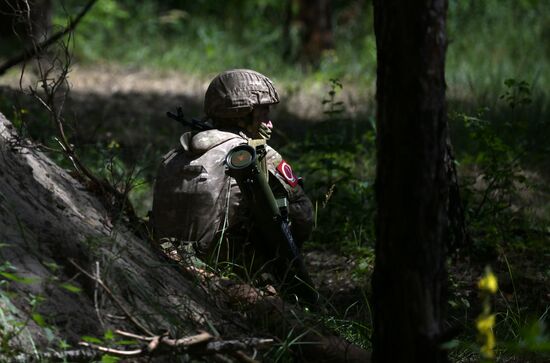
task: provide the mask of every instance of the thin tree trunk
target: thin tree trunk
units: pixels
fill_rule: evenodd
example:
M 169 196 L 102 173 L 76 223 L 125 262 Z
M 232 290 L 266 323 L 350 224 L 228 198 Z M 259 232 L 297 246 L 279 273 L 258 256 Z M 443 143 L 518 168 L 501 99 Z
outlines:
M 448 184 L 445 164 L 447 131 L 444 70 L 446 43 L 445 27 L 447 0 L 412 1 L 374 0 L 374 11 L 378 62 L 377 79 L 377 137 L 378 159 L 376 190 L 378 208 L 377 225 L 376 259 L 373 280 L 374 308 L 373 357 L 374 362 L 445 362 L 447 356 L 440 348 L 444 320 L 445 302 L 444 298 L 446 241 L 448 220 Z

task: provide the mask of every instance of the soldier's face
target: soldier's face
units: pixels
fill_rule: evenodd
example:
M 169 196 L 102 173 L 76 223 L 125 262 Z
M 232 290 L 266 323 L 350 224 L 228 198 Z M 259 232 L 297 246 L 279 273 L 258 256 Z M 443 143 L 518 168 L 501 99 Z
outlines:
M 270 121 L 269 116 L 270 106 L 268 105 L 258 105 L 260 106 L 256 106 L 253 110 L 253 119 L 255 122 L 262 123 L 262 122 L 267 124 Z
M 258 135 L 259 128 L 262 123 L 266 125 L 268 128 L 272 128 L 272 124 L 269 117 L 270 105 L 258 105 L 253 110 L 252 117 L 253 121 L 251 126 L 249 130 L 255 137 Z

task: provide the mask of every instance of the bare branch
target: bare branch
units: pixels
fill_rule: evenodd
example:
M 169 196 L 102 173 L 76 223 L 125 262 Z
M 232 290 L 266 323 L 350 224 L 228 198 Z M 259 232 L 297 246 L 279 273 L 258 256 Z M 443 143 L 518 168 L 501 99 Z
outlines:
M 242 350 L 247 349 L 260 349 L 265 348 L 274 343 L 273 339 L 250 338 L 230 340 L 217 340 L 209 333 L 204 331 L 192 336 L 176 339 L 172 339 L 165 335 L 146 337 L 127 332 L 116 330 L 116 334 L 126 337 L 148 342 L 147 346 L 143 348 L 131 350 L 121 350 L 83 342 L 79 342 L 80 345 L 119 357 L 137 357 L 147 355 L 156 355 L 167 354 L 171 352 L 183 350 L 191 354 L 199 356 L 208 355 L 214 355 L 222 353 L 229 354 L 239 361 L 247 363 L 256 363 L 257 361 L 247 356 Z
M 118 298 L 114 294 L 106 284 L 100 279 L 91 274 L 81 267 L 73 260 L 69 258 L 69 262 L 78 269 L 78 270 L 101 286 L 109 296 L 116 304 L 128 318 L 137 327 L 143 332 L 148 335 L 153 336 L 154 334 L 141 323 L 129 312 Z
M 167 338 L 162 338 L 162 343 L 171 346 L 175 347 L 182 346 L 189 346 L 194 345 L 208 341 L 212 340 L 214 337 L 207 332 L 202 332 L 199 334 L 194 336 L 186 337 L 175 340 Z
M 138 335 L 133 333 L 127 332 L 120 330 L 115 330 L 114 333 L 122 336 L 125 337 L 138 340 L 145 341 L 151 341 L 155 338 L 153 337 L 149 337 Z
M 95 283 L 93 299 L 94 299 L 94 306 L 98 320 L 103 328 L 105 328 L 105 325 L 103 321 L 99 307 L 98 293 L 99 285 L 98 280 L 101 280 L 100 273 L 100 268 L 99 261 L 95 261 L 96 268 L 95 275 L 96 279 Z
M 116 349 L 105 347 L 98 345 L 85 342 L 79 342 L 79 345 L 99 351 L 111 355 L 121 357 L 136 357 L 141 356 L 146 354 L 147 352 L 142 349 L 131 350 L 129 351 Z
M 0 76 L 4 74 L 8 70 L 19 63 L 24 62 L 34 57 L 47 48 L 69 33 L 73 31 L 84 16 L 90 10 L 97 0 L 90 0 L 74 20 L 69 23 L 66 28 L 52 35 L 52 36 L 29 49 L 24 50 L 23 52 L 9 59 L 0 66 Z M 28 14 L 30 14 L 29 10 Z

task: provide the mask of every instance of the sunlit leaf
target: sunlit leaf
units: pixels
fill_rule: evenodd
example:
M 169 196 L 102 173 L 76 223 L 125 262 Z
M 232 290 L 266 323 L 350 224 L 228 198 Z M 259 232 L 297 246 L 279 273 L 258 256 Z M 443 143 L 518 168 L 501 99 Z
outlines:
M 113 340 L 115 337 L 115 336 L 112 330 L 108 329 L 110 330 L 107 330 L 104 334 L 104 339 L 108 340 L 109 341 Z
M 115 343 L 118 345 L 134 345 L 141 344 L 136 340 L 120 340 Z
M 70 348 L 71 347 L 66 341 L 62 339 L 58 343 L 59 348 L 62 350 L 66 350 Z
M 26 284 L 30 284 L 34 283 L 39 280 L 36 278 L 22 277 L 12 273 L 6 272 L 0 272 L 0 275 L 7 279 L 11 280 L 18 283 Z
M 33 313 L 32 316 L 33 321 L 37 323 L 40 327 L 44 327 L 47 325 L 45 321 L 45 320 L 41 314 L 37 313 Z
M 104 355 L 103 357 L 102 355 L 101 363 L 114 363 L 119 361 L 120 359 L 121 358 L 109 355 Z
M 69 291 L 74 293 L 78 293 L 82 291 L 82 289 L 74 285 L 68 283 L 64 283 L 60 285 L 63 288 Z
M 104 342 L 100 339 L 95 337 L 89 336 L 82 336 L 81 339 L 86 342 L 88 343 L 97 344 L 101 344 Z

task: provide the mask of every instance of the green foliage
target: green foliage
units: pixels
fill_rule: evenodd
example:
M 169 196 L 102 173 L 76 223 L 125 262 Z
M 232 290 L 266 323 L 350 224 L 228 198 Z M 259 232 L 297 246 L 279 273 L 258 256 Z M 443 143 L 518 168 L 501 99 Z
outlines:
M 519 337 L 515 343 L 509 345 L 509 349 L 518 353 L 526 354 L 536 353 L 548 358 L 550 358 L 550 336 L 543 316 L 541 318 L 527 324 L 521 328 Z
M 101 359 L 101 363 L 115 363 L 119 361 L 122 358 L 114 356 L 106 354 L 107 355 L 103 355 Z
M 76 286 L 69 283 L 63 283 L 59 285 L 64 289 L 73 293 L 78 293 L 82 291 L 82 289 Z
M 372 244 L 367 246 L 351 246 L 343 250 L 351 255 L 355 256 L 356 260 L 356 266 L 353 271 L 353 277 L 358 283 L 362 284 L 369 279 L 373 271 L 375 259 L 374 247 Z M 374 234 L 374 231 L 369 232 Z
M 307 332 L 297 335 L 294 333 L 293 329 L 291 329 L 284 340 L 279 344 L 275 345 L 267 352 L 266 356 L 272 361 L 280 363 L 289 362 L 294 362 L 296 357 L 293 357 L 291 349 L 296 348 L 296 346 L 307 344 L 312 344 L 310 343 L 302 341 L 303 337 L 307 334 Z
M 307 70 L 317 80 L 325 76 L 371 85 L 375 75 L 376 50 L 372 16 L 373 12 L 371 2 L 347 1 L 334 1 L 332 5 L 335 48 L 322 56 L 317 70 L 294 66 L 301 28 L 293 21 L 286 36 L 283 26 L 287 11 L 287 2 L 268 0 L 220 2 L 212 0 L 189 2 L 145 0 L 136 7 L 135 2 L 127 0 L 103 0 L 98 2 L 79 26 L 76 36 L 76 54 L 83 61 L 112 61 L 140 67 L 147 66 L 182 70 L 191 73 L 211 74 L 232 67 L 246 67 L 273 74 L 290 81 L 303 79 L 303 70 Z M 474 1 L 449 1 L 448 31 L 450 39 L 447 60 L 447 79 L 453 94 L 461 95 L 465 92 L 474 92 L 480 96 L 489 96 L 506 74 L 524 78 L 533 83 L 548 84 L 550 47 L 545 40 L 550 32 L 548 2 L 539 0 L 527 1 L 504 0 Z M 55 23 L 64 26 L 67 14 L 75 14 L 83 4 L 83 0 L 71 0 L 56 4 Z M 290 13 L 297 15 L 299 10 L 294 5 Z M 285 59 L 283 54 L 290 44 L 290 52 Z
M 449 44 L 447 59 L 447 80 L 453 89 L 462 88 L 469 92 L 476 92 L 479 97 L 490 96 L 506 76 L 520 77 L 528 80 L 532 83 L 547 84 L 549 75 L 549 62 L 550 48 L 544 39 L 548 37 L 550 13 L 548 9 L 548 2 L 536 0 L 532 1 L 499 0 L 475 1 L 462 1 L 454 0 L 449 2 L 448 29 Z
M 46 322 L 44 318 L 41 314 L 37 313 L 33 313 L 35 314 L 32 314 L 32 320 L 41 327 L 45 327 L 47 326 Z
M 9 297 L 0 289 L 0 355 L 6 357 L 15 356 L 19 351 L 13 347 L 12 341 L 20 335 L 26 325 L 16 319 L 14 316 L 18 311 L 16 307 L 11 302 Z
M 343 337 L 348 341 L 364 349 L 371 349 L 370 340 L 372 330 L 370 326 L 363 322 L 361 322 L 343 319 L 338 319 L 334 317 L 328 317 L 324 319 L 324 324 L 329 328 L 335 331 L 338 335 Z
M 345 112 L 345 108 L 342 101 L 337 101 L 336 98 L 337 91 L 343 89 L 342 83 L 337 79 L 330 79 L 330 89 L 328 92 L 328 97 L 322 100 L 322 106 L 329 105 L 328 109 L 324 110 L 324 114 L 328 116 L 330 119 L 334 119 L 340 116 Z
M 95 344 L 103 344 L 103 342 L 101 339 L 91 336 L 82 336 L 81 339 L 82 340 L 85 342 Z
M 81 340 L 87 343 L 94 345 L 112 347 L 117 347 L 134 346 L 139 345 L 139 342 L 135 340 L 131 340 L 119 339 L 112 330 L 108 329 L 104 333 L 102 337 L 96 337 L 87 335 L 80 337 Z M 101 363 L 114 363 L 119 361 L 121 358 L 107 354 L 103 354 L 101 358 Z
M 230 68 L 243 67 L 256 69 L 263 72 L 276 73 L 289 79 L 300 77 L 302 70 L 291 65 L 297 58 L 290 53 L 289 62 L 283 58 L 284 49 L 290 44 L 292 53 L 296 53 L 299 42 L 299 25 L 290 22 L 290 39 L 286 40 L 282 23 L 286 16 L 286 2 L 269 0 L 220 2 L 216 1 L 184 2 L 163 2 L 151 0 L 143 1 L 137 7 L 133 1 L 123 0 L 105 0 L 97 3 L 79 25 L 76 35 L 75 50 L 78 58 L 85 62 L 113 61 L 140 67 L 147 66 L 183 70 L 187 72 L 207 74 Z M 364 20 L 371 12 L 370 6 L 338 2 L 334 8 L 335 21 L 344 25 L 336 28 L 337 51 L 327 51 L 320 63 L 319 74 L 335 77 L 367 77 L 370 81 L 374 74 L 374 43 L 370 19 Z M 55 23 L 64 26 L 68 14 L 74 14 L 82 7 L 82 0 L 69 0 L 64 7 L 56 2 Z
M 40 312 L 40 306 L 46 302 L 47 298 L 39 294 L 28 293 L 18 289 L 16 285 L 34 285 L 39 284 L 46 285 L 46 291 L 52 287 L 61 288 L 76 294 L 82 290 L 68 282 L 62 283 L 57 275 L 60 271 L 60 266 L 53 262 L 44 262 L 43 264 L 54 275 L 46 278 L 30 277 L 24 276 L 9 262 L 4 262 L 0 267 L 0 356 L 12 357 L 21 353 L 30 354 L 28 353 L 38 354 L 34 342 L 33 333 L 29 328 L 32 322 L 39 327 L 41 336 L 45 339 L 48 347 L 55 345 L 63 350 L 70 347 L 65 341 L 59 338 L 55 327 L 49 322 L 49 318 Z M 22 312 L 10 301 L 14 299 L 24 306 Z M 6 247 L 11 244 L 1 244 Z M 31 346 L 33 351 L 28 351 Z
M 8 272 L 0 272 L 0 275 L 5 278 L 9 280 L 23 284 L 31 284 L 37 281 L 35 278 L 22 277 L 16 274 Z
M 506 102 L 510 110 L 508 118 L 502 122 L 489 121 L 485 116 L 489 109 L 483 109 L 473 116 L 457 113 L 451 116 L 451 122 L 463 124 L 472 143 L 469 153 L 463 153 L 460 168 L 463 172 L 463 182 L 462 193 L 466 209 L 467 224 L 476 237 L 474 241 L 475 248 L 484 255 L 496 252 L 496 246 L 504 244 L 520 247 L 525 245 L 526 235 L 518 235 L 517 230 L 531 231 L 539 228 L 529 215 L 521 200 L 523 194 L 531 192 L 536 186 L 529 178 L 524 168 L 525 158 L 533 156 L 536 151 L 527 143 L 529 132 L 526 125 L 529 121 L 522 118 L 518 111 L 531 104 L 531 87 L 527 82 L 509 79 L 505 81 L 506 90 L 499 98 Z
M 56 338 L 54 333 L 44 316 L 37 311 L 40 304 L 44 302 L 45 298 L 39 295 L 29 294 L 23 297 L 27 303 L 28 311 L 21 312 L 12 302 L 12 295 L 0 289 L 0 357 L 13 357 L 22 352 L 22 348 L 27 347 L 27 349 L 31 348 L 33 354 L 37 353 L 33 337 L 28 328 L 31 321 L 43 329 L 44 335 L 48 343 L 53 342 Z M 24 353 L 31 353 L 29 350 Z
M 495 333 L 497 342 L 495 350 L 497 360 L 513 356 L 522 361 L 546 361 L 544 350 L 549 339 L 543 329 L 547 312 L 535 321 L 529 321 L 529 317 L 541 312 L 539 303 L 536 308 L 528 303 L 530 284 L 548 280 L 543 278 L 535 280 L 533 276 L 521 277 L 527 261 L 540 268 L 537 260 L 549 252 L 547 228 L 549 215 L 544 207 L 544 198 L 548 198 L 548 189 L 541 183 L 547 176 L 543 170 L 545 162 L 550 154 L 547 146 L 548 122 L 539 115 L 540 105 L 537 100 L 541 93 L 526 80 L 506 79 L 500 96 L 496 97 L 491 109 L 484 107 L 474 113 L 455 112 L 451 114 L 450 122 L 459 138 L 459 172 L 461 184 L 461 194 L 465 204 L 466 224 L 473 243 L 464 254 L 476 261 L 500 261 L 500 266 L 506 269 L 512 291 L 500 291 L 493 306 L 496 317 Z M 451 317 L 461 324 L 469 320 L 471 294 L 465 284 L 451 279 L 453 294 L 450 303 L 453 313 Z M 479 348 L 472 343 L 474 332 L 467 329 L 468 333 L 452 342 L 453 356 L 457 361 L 479 356 Z M 523 286 L 517 280 L 528 282 L 529 286 Z M 464 134 L 458 133 L 460 126 L 464 127 Z M 514 256 L 509 261 L 507 254 Z
M 514 79 L 508 79 L 504 81 L 505 86 L 508 88 L 504 94 L 499 97 L 505 100 L 509 105 L 512 110 L 518 106 L 529 105 L 532 101 L 531 88 L 528 82 L 524 81 L 518 81 Z
M 337 100 L 337 92 L 343 88 L 339 80 L 331 79 L 328 95 L 322 102 L 327 117 L 326 121 L 312 127 L 303 140 L 289 144 L 282 151 L 288 159 L 293 160 L 294 168 L 302 172 L 306 191 L 314 203 L 315 213 L 315 227 L 311 240 L 315 243 L 341 248 L 347 246 L 360 247 L 367 243 L 372 245 L 373 239 L 374 192 L 373 188 L 374 174 L 374 131 L 369 124 L 352 120 L 345 116 L 346 109 L 343 103 Z

